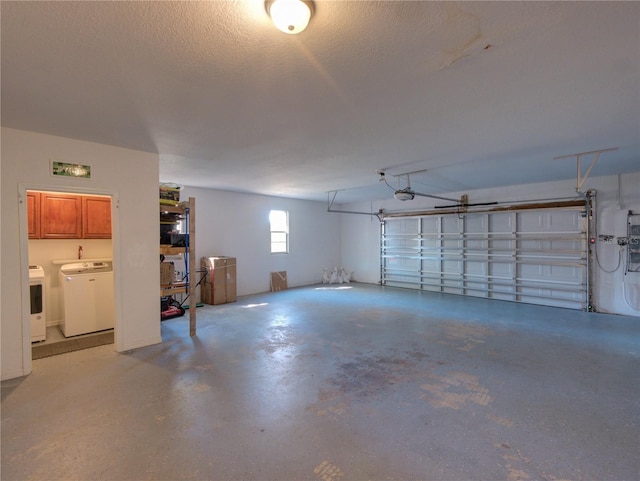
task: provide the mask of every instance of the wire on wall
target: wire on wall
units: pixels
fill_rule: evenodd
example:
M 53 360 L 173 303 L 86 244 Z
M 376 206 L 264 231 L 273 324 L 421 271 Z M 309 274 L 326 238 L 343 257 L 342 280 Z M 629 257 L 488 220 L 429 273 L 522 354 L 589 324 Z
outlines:
M 616 267 L 614 269 L 610 270 L 605 269 L 601 264 L 599 258 L 597 245 L 594 250 L 595 252 L 595 256 L 596 262 L 599 268 L 604 272 L 610 274 L 615 272 L 619 269 L 621 265 L 622 255 L 622 246 L 619 247 L 618 254 L 618 259 Z
M 640 308 L 637 307 L 632 305 L 627 296 L 626 287 L 626 283 L 624 279 L 623 280 L 622 284 L 623 288 L 623 297 L 626 304 L 632 309 L 636 311 L 640 311 Z

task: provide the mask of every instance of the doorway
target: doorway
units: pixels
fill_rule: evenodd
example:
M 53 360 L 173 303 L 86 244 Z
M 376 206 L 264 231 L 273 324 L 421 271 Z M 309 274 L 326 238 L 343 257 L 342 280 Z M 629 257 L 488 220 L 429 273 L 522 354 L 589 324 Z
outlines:
M 29 270 L 29 289 L 39 295 L 34 298 L 41 303 L 31 303 L 30 330 L 32 360 L 101 345 L 114 343 L 115 311 L 113 270 L 112 209 L 113 200 L 110 194 L 38 189 L 27 189 L 27 250 Z M 71 265 L 82 270 L 68 275 L 66 269 Z M 70 301 L 71 292 L 76 293 L 78 300 Z M 74 316 L 73 330 L 69 319 Z M 93 322 L 96 316 L 101 318 L 100 322 Z M 82 275 L 91 269 L 91 275 Z

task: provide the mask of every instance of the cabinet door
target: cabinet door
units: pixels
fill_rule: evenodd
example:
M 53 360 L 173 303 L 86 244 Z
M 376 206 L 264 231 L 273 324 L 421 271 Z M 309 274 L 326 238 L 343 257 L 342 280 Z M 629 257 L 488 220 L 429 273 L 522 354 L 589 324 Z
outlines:
M 111 201 L 110 197 L 82 196 L 82 218 L 83 216 L 82 228 L 83 238 L 96 239 L 107 239 L 111 238 Z
M 81 196 L 75 195 L 69 195 L 41 192 L 41 221 L 40 223 L 42 239 L 76 239 L 81 238 L 82 232 L 82 209 Z
M 40 192 L 27 191 L 27 208 L 28 230 L 28 235 L 29 239 L 40 239 L 40 211 L 41 207 L 40 202 Z

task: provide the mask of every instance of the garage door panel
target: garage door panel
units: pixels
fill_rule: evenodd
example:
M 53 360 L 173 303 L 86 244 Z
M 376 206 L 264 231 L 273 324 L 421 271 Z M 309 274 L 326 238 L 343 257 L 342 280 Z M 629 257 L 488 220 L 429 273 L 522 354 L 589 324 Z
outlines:
M 465 227 L 465 231 L 470 234 L 483 233 L 487 232 L 487 217 L 483 215 L 477 215 L 471 214 L 464 217 Z
M 487 272 L 487 262 L 480 262 L 468 261 L 465 264 L 464 273 L 470 277 L 474 276 L 486 276 Z
M 440 260 L 432 259 L 427 259 L 422 262 L 422 270 L 427 272 L 436 273 L 440 273 Z
M 550 277 L 550 272 L 545 272 L 545 266 L 540 265 L 536 264 L 531 265 L 531 264 L 522 263 L 520 266 L 520 276 L 527 279 L 531 279 L 535 280 L 542 281 L 546 278 Z
M 490 272 L 492 276 L 504 279 L 512 279 L 515 275 L 515 264 L 505 262 L 503 263 L 493 261 L 490 266 Z
M 462 221 L 459 217 L 455 216 L 442 216 L 441 219 L 442 228 L 442 232 L 447 233 L 456 233 L 460 232 L 460 228 L 462 223 Z
M 437 232 L 440 219 L 440 216 L 426 216 L 419 218 L 422 225 L 422 230 L 425 232 Z
M 515 246 L 515 241 L 508 239 L 494 239 L 496 238 L 488 240 L 488 245 L 489 249 L 493 252 L 500 253 L 505 253 L 511 254 Z
M 420 263 L 419 259 L 406 257 L 397 258 L 397 262 L 395 262 L 395 268 L 400 269 L 407 271 L 412 271 L 417 272 L 420 267 Z
M 460 216 L 456 214 L 431 215 L 409 219 L 384 219 L 382 281 L 385 285 L 401 285 L 414 288 L 506 300 L 584 309 L 586 302 L 586 244 L 585 223 L 581 208 L 555 208 L 519 211 L 476 213 Z M 399 269 L 411 271 L 411 275 L 394 272 Z M 395 251 L 397 257 L 394 261 L 387 255 Z
M 580 232 L 582 223 L 582 215 L 580 211 L 576 210 L 559 209 L 554 211 L 549 210 L 545 211 L 541 211 L 537 210 L 520 212 L 518 214 L 518 230 L 521 232 L 561 232 L 565 231 L 572 232 Z
M 550 266 L 550 279 L 556 282 L 563 282 L 572 284 L 578 284 L 583 285 L 585 281 L 583 277 L 583 269 L 577 267 L 563 266 Z
M 389 223 L 385 226 L 388 233 L 393 234 L 399 234 L 408 233 L 412 234 L 418 231 L 417 227 L 418 223 L 418 219 L 402 219 L 395 222 Z
M 577 211 L 562 211 L 550 212 L 548 214 L 548 229 L 553 232 L 564 231 L 581 231 L 584 217 L 583 217 L 581 212 Z
M 425 236 L 423 235 L 422 245 L 428 253 L 429 252 L 439 252 L 440 244 L 440 242 L 437 236 Z
M 456 261 L 448 261 L 446 260 L 441 263 L 442 267 L 441 269 L 443 273 L 447 274 L 456 275 L 456 276 L 460 274 L 462 270 L 461 267 L 461 263 Z
M 514 214 L 509 212 L 503 212 L 501 213 L 492 213 L 486 214 L 488 220 L 489 230 L 492 232 L 502 232 L 511 233 L 514 229 Z

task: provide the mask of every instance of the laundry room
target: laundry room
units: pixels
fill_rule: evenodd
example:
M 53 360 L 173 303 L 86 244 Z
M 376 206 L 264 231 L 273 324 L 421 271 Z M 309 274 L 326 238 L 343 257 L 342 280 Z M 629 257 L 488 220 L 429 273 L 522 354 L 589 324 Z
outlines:
M 27 201 L 29 271 L 31 298 L 31 339 L 33 347 L 60 342 L 68 339 L 113 329 L 114 325 L 113 272 L 112 268 L 113 250 L 111 235 L 111 196 L 28 190 Z

